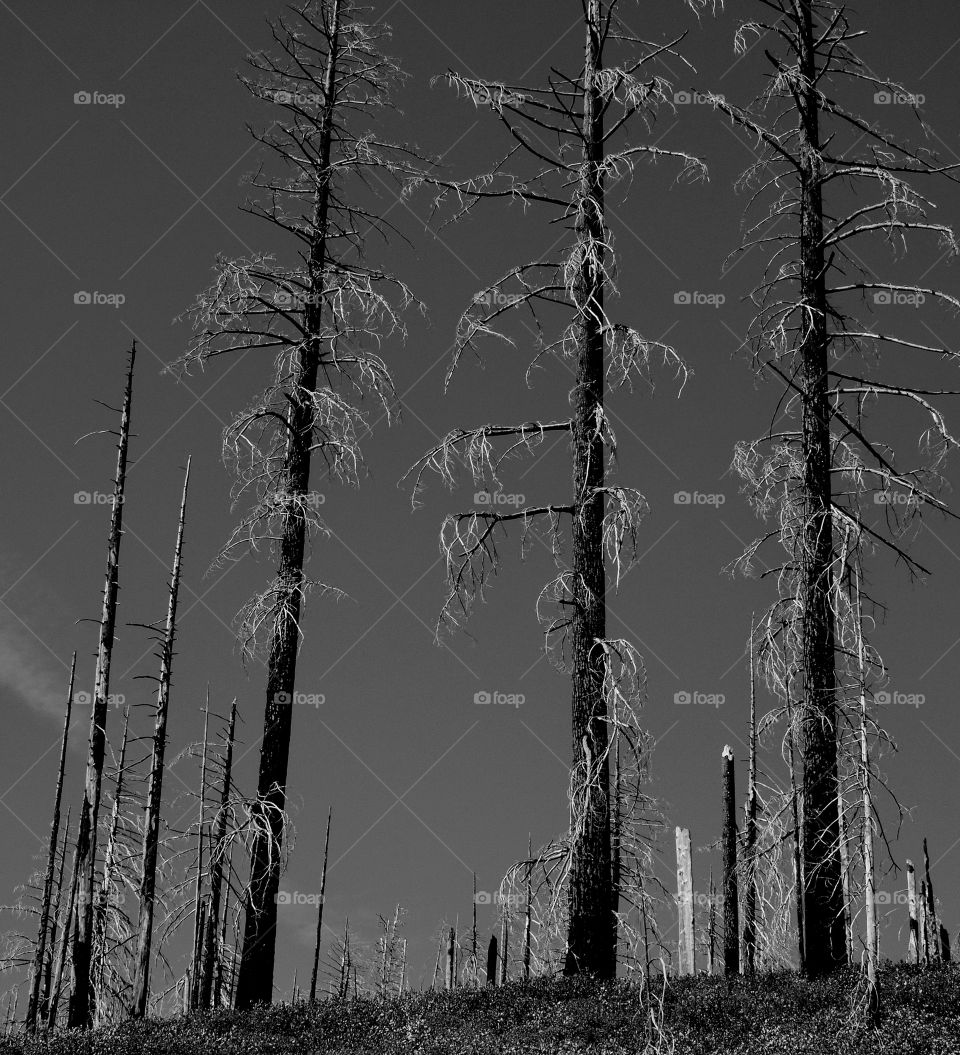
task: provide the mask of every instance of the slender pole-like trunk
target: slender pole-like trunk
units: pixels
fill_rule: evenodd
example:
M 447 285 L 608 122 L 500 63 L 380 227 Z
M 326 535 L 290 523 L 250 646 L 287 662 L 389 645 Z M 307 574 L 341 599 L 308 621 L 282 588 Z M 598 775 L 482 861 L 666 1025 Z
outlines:
M 222 894 L 223 866 L 227 843 L 227 827 L 229 811 L 233 753 L 237 710 L 237 700 L 235 696 L 232 702 L 223 765 L 223 774 L 219 809 L 217 813 L 210 860 L 210 906 L 205 929 L 199 1004 L 203 1009 L 211 1006 L 217 957 L 217 934 L 220 915 L 220 902 Z
M 789 729 L 787 736 L 788 742 L 788 759 L 790 770 L 790 797 L 793 832 L 792 849 L 794 877 L 795 907 L 797 923 L 798 967 L 800 973 L 805 974 L 805 936 L 804 913 L 804 867 L 801 793 L 796 780 L 795 738 L 793 712 L 787 691 L 787 714 Z
M 85 1029 L 92 1024 L 90 977 L 94 913 L 93 897 L 95 878 L 97 838 L 105 744 L 111 662 L 115 631 L 119 581 L 119 559 L 122 534 L 122 521 L 130 431 L 133 374 L 137 345 L 133 342 L 130 353 L 120 428 L 97 659 L 92 705 L 83 803 L 80 813 L 77 846 L 78 885 L 75 908 L 77 914 L 72 951 L 74 986 L 69 1004 L 68 1025 Z
M 47 865 L 41 899 L 41 907 L 37 943 L 35 949 L 26 1021 L 26 1031 L 31 1032 L 35 1031 L 47 945 L 47 937 L 51 919 L 51 898 L 59 839 L 60 816 L 65 764 L 68 743 L 77 657 L 74 650 L 71 664 L 54 802 L 49 841 Z M 52 918 L 55 926 L 56 915 Z
M 227 869 L 228 881 L 225 888 L 224 897 L 224 904 L 220 929 L 219 945 L 215 961 L 215 978 L 213 992 L 213 1007 L 218 1008 L 221 1004 L 224 981 L 224 973 L 223 968 L 227 943 L 227 935 L 229 916 L 230 878 L 232 874 L 232 848 Z M 230 1006 L 231 1000 L 231 993 L 227 991 L 227 1005 Z
M 79 884 L 79 854 L 75 845 L 72 865 L 70 889 L 62 925 L 62 936 L 52 988 L 47 1022 L 48 1028 L 56 1025 L 65 964 L 75 925 L 75 914 L 77 895 Z
M 117 843 L 119 832 L 120 814 L 125 772 L 125 763 L 129 730 L 129 705 L 124 712 L 124 724 L 107 843 L 104 856 L 103 876 L 100 887 L 95 922 L 94 953 L 97 957 L 94 972 L 95 1019 L 98 1026 L 105 1021 L 104 989 L 104 979 L 107 963 L 107 947 L 109 899 L 116 863 Z
M 497 940 L 496 935 L 492 935 L 488 947 L 487 957 L 486 980 L 487 985 L 495 986 L 497 981 L 497 967 L 498 963 Z
M 168 711 L 176 629 L 176 620 L 190 463 L 188 458 L 184 480 L 173 563 L 169 589 L 167 618 L 161 652 L 161 670 L 157 701 L 151 765 L 145 810 L 138 926 L 137 965 L 130 1013 L 133 1018 L 142 1018 L 146 1014 L 149 992 L 157 861 L 160 826 L 160 816 Z
M 722 868 L 724 973 L 728 977 L 739 973 L 739 904 L 737 874 L 737 836 L 734 757 L 732 749 L 729 745 L 724 748 L 722 757 L 723 799 L 723 818 L 721 842 Z
M 926 837 L 923 841 L 923 853 L 926 897 L 924 905 L 927 928 L 927 947 L 928 961 L 939 962 L 941 957 L 940 927 L 930 870 L 929 858 Z
M 321 885 L 318 909 L 314 954 L 311 977 L 309 1001 L 314 1004 L 316 997 L 316 992 L 319 964 L 320 947 L 322 935 L 322 926 L 328 859 L 330 830 L 332 815 L 332 805 L 328 810 L 321 880 Z
M 525 909 L 523 958 L 524 980 L 529 982 L 531 965 L 531 941 L 532 919 L 532 841 L 528 836 L 528 860 L 525 890 Z
M 194 896 L 194 918 L 193 947 L 191 973 L 192 987 L 190 991 L 190 1006 L 193 1010 L 198 1006 L 202 982 L 201 961 L 205 929 L 201 913 L 203 898 L 204 868 L 204 834 L 205 830 L 207 769 L 209 745 L 209 727 L 210 693 L 208 684 L 206 689 L 199 797 L 199 813 L 197 843 L 197 859 Z
M 707 952 L 708 956 L 707 967 L 707 974 L 713 976 L 716 951 L 716 895 L 712 867 L 709 876 L 708 913 L 708 929 Z
M 611 886 L 610 821 L 607 704 L 604 694 L 604 655 L 600 643 L 606 639 L 605 565 L 602 541 L 605 500 L 602 490 L 607 452 L 599 423 L 604 407 L 604 255 L 603 100 L 600 80 L 603 39 L 600 0 L 587 0 L 585 62 L 583 77 L 583 152 L 576 204 L 576 231 L 581 262 L 571 291 L 578 316 L 576 323 L 577 358 L 571 433 L 573 456 L 572 576 L 572 818 L 572 856 L 568 894 L 568 934 L 564 973 L 611 978 L 616 974 L 616 933 Z
M 505 985 L 508 980 L 509 966 L 509 913 L 505 911 L 502 918 L 501 930 L 500 966 L 499 981 L 500 985 Z
M 749 649 L 750 678 L 749 760 L 747 798 L 745 810 L 744 855 L 746 889 L 744 903 L 743 946 L 743 970 L 750 975 L 754 974 L 756 963 L 756 921 L 757 899 L 756 875 L 757 821 L 757 757 L 754 637 L 754 623 L 751 615 L 751 625 Z
M 834 544 L 832 517 L 832 446 L 830 433 L 828 303 L 826 289 L 820 129 L 816 34 L 812 0 L 794 0 L 799 41 L 799 76 L 795 94 L 799 111 L 800 213 L 800 282 L 802 339 L 798 380 L 802 391 L 802 461 L 801 497 L 803 509 L 800 568 L 802 667 L 804 689 L 802 762 L 803 778 L 805 970 L 811 977 L 821 976 L 847 963 L 839 856 L 837 796 L 838 774 L 835 627 L 831 593 Z
M 265 715 L 258 785 L 262 831 L 257 834 L 251 854 L 250 886 L 236 999 L 237 1008 L 272 1000 L 276 937 L 276 896 L 279 885 L 283 821 L 299 637 L 306 527 L 303 510 L 294 503 L 283 519 L 280 539 L 274 626 L 269 650 Z M 284 468 L 285 489 L 293 496 L 308 494 L 314 422 L 312 398 L 317 386 L 324 293 L 331 186 L 331 162 L 340 36 L 341 1 L 332 0 L 323 104 L 316 166 L 321 175 L 315 194 L 315 214 L 309 250 L 309 288 L 304 320 L 307 336 L 299 350 L 289 398 L 288 435 Z
M 678 931 L 678 962 L 677 969 L 680 976 L 695 975 L 694 921 L 691 847 L 689 830 L 676 827 L 678 907 L 679 926 Z
M 913 862 L 907 859 L 906 864 L 908 911 L 909 928 L 908 941 L 908 962 L 915 964 L 920 963 L 920 949 L 915 872 Z
M 66 940 L 65 922 L 61 917 L 61 905 L 63 898 L 63 885 L 66 865 L 72 809 L 68 808 L 67 818 L 63 828 L 63 837 L 60 848 L 60 861 L 55 896 L 51 909 L 51 936 L 47 952 L 42 998 L 37 1010 L 37 1020 L 43 1027 L 47 1026 L 52 992 L 53 970 L 60 948 Z M 58 928 L 60 933 L 58 940 L 57 935 Z
M 452 990 L 455 986 L 456 981 L 455 966 L 456 938 L 456 932 L 454 926 L 449 929 L 446 959 L 445 986 L 447 990 Z
M 843 918 L 848 960 L 852 961 L 854 948 L 852 908 L 851 903 L 850 860 L 849 841 L 846 818 L 846 804 L 842 778 L 838 783 L 838 818 L 839 852 L 843 899 Z

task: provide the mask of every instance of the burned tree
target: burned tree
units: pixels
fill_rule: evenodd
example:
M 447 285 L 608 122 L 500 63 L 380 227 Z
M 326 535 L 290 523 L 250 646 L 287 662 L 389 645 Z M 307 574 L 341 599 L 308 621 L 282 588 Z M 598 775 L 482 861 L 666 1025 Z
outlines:
M 946 510 L 937 495 L 944 458 L 955 443 L 935 402 L 953 391 L 881 379 L 877 371 L 893 357 L 956 356 L 945 347 L 860 320 L 857 313 L 870 296 L 876 306 L 928 299 L 956 309 L 960 300 L 935 289 L 876 278 L 865 260 L 878 237 L 905 249 L 911 235 L 932 236 L 949 255 L 957 250 L 952 230 L 927 218 L 931 203 L 914 187 L 917 177 L 954 174 L 924 148 L 917 150 L 854 110 L 856 89 L 904 95 L 903 87 L 873 75 L 853 50 L 861 32 L 851 27 L 844 5 L 830 0 L 761 0 L 766 14 L 739 27 L 735 45 L 740 53 L 762 36 L 770 80 L 757 105 L 745 110 L 714 94 L 710 101 L 756 144 L 757 158 L 741 179 L 760 215 L 750 220 L 741 253 L 758 247 L 768 254 L 763 279 L 752 295 L 757 309 L 750 336 L 756 365 L 780 390 L 779 416 L 765 437 L 738 445 L 734 462 L 760 515 L 775 521 L 771 532 L 749 546 L 739 565 L 749 571 L 765 542 L 775 539 L 786 554 L 774 563 L 780 595 L 767 613 L 762 660 L 769 686 L 792 716 L 801 769 L 803 962 L 807 973 L 820 976 L 846 963 L 838 813 L 838 754 L 847 716 L 859 704 L 858 678 L 840 638 L 849 638 L 850 608 L 840 599 L 850 570 L 866 549 L 886 549 L 914 573 L 925 571 L 905 550 L 904 535 L 926 509 Z M 921 463 L 905 467 L 894 451 L 868 427 L 868 412 L 879 404 L 903 400 L 924 418 Z M 876 494 L 886 513 L 884 522 L 874 524 Z M 901 508 L 890 494 L 909 499 Z
M 413 151 L 386 141 L 378 130 L 378 115 L 389 109 L 391 92 L 403 75 L 381 51 L 388 31 L 381 25 L 368 25 L 356 0 L 301 0 L 270 26 L 278 54 L 257 53 L 248 60 L 252 71 L 240 79 L 253 97 L 269 107 L 267 130 L 252 133 L 264 149 L 265 163 L 250 179 L 259 196 L 245 210 L 268 223 L 288 251 L 285 259 L 267 254 L 217 262 L 215 282 L 190 311 L 196 332 L 182 367 L 253 350 L 275 356 L 272 382 L 225 431 L 225 452 L 236 473 L 235 503 L 251 505 L 221 553 L 229 561 L 266 542 L 277 565 L 275 579 L 251 600 L 238 619 L 245 655 L 266 651 L 267 686 L 250 880 L 236 1006 L 272 1000 L 277 894 L 282 853 L 293 696 L 303 608 L 309 592 L 338 595 L 336 588 L 308 577 L 305 567 L 307 539 L 331 534 L 317 510 L 323 497 L 311 489 L 311 464 L 317 461 L 327 477 L 355 486 L 363 467 L 360 439 L 369 423 L 354 399 L 369 398 L 387 419 L 395 412 L 395 395 L 388 368 L 378 354 L 363 348 L 404 332 L 400 312 L 414 301 L 406 285 L 366 261 L 372 241 L 395 233 L 378 203 L 377 188 L 417 175 L 422 169 Z
M 35 949 L 25 1028 L 29 1033 L 36 1028 L 40 997 L 46 963 L 47 944 L 51 921 L 56 928 L 56 912 L 51 918 L 51 903 L 59 835 L 61 801 L 76 669 L 76 651 L 72 658 L 67 697 L 50 834 L 47 864 L 42 891 L 37 941 Z
M 496 538 L 512 524 L 521 527 L 525 543 L 543 525 L 546 543 L 564 570 L 543 589 L 537 608 L 545 624 L 548 653 L 572 681 L 572 763 L 569 789 L 570 819 L 564 875 L 568 938 L 565 971 L 610 977 L 615 973 L 617 933 L 612 886 L 610 760 L 622 727 L 634 731 L 644 680 L 642 660 L 632 643 L 607 637 L 606 598 L 608 570 L 617 584 L 631 565 L 647 503 L 640 491 L 607 483 L 607 467 L 617 444 L 605 405 L 606 391 L 651 383 L 651 369 L 659 359 L 683 376 L 683 364 L 675 350 L 608 315 L 615 263 L 606 205 L 609 192 L 624 186 L 642 160 L 679 159 L 684 176 L 703 175 L 702 163 L 684 152 L 627 140 L 629 127 L 652 119 L 672 98 L 672 87 L 657 71 L 660 58 L 674 58 L 681 38 L 658 45 L 636 39 L 618 18 L 619 0 L 587 0 L 583 6 L 584 62 L 571 77 L 554 71 L 544 88 L 488 82 L 450 71 L 448 83 L 498 119 L 516 145 L 488 174 L 461 181 L 432 180 L 439 206 L 453 202 L 458 218 L 489 199 L 505 199 L 544 209 L 544 222 L 564 226 L 569 238 L 556 254 L 517 267 L 477 295 L 461 318 L 447 385 L 465 353 L 479 354 L 478 342 L 487 335 L 515 343 L 501 327 L 510 313 L 528 312 L 536 335 L 561 318 L 557 340 L 539 339 L 535 364 L 552 355 L 573 375 L 569 414 L 518 424 L 492 424 L 451 432 L 414 469 L 416 495 L 431 470 L 452 488 L 458 464 L 465 463 L 473 482 L 499 491 L 502 463 L 513 455 L 529 453 L 554 434 L 569 437 L 573 492 L 568 500 L 511 512 L 477 511 L 448 515 L 440 532 L 450 590 L 439 623 L 456 628 L 497 567 Z M 570 532 L 569 556 L 564 559 L 560 525 Z
M 91 977 L 97 837 L 105 747 L 111 660 L 115 633 L 119 580 L 119 562 L 130 428 L 133 376 L 136 348 L 135 341 L 130 350 L 124 399 L 122 408 L 108 545 L 108 552 L 91 714 L 83 801 L 80 812 L 76 857 L 77 890 L 74 907 L 76 915 L 72 948 L 73 986 L 69 1006 L 68 1025 L 87 1029 L 93 1023 Z
M 160 648 L 160 671 L 151 764 L 144 817 L 138 929 L 136 974 L 130 1011 L 132 1017 L 141 1018 L 145 1015 L 148 1001 L 158 848 L 160 839 L 160 811 L 165 760 L 166 734 L 176 630 L 177 605 L 181 574 L 183 542 L 190 463 L 188 458 L 184 479 L 173 562 L 171 571 L 166 622 Z

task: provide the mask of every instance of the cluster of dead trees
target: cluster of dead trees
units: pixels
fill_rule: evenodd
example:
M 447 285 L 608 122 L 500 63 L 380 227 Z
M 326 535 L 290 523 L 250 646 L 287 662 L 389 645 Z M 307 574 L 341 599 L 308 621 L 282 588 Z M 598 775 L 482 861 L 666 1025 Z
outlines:
M 220 758 L 210 761 L 204 737 L 192 896 L 163 908 L 167 927 L 193 923 L 191 966 L 177 981 L 185 1006 L 250 1005 L 273 997 L 278 894 L 287 843 L 286 801 L 293 698 L 304 607 L 309 595 L 338 595 L 337 586 L 308 573 L 308 542 L 332 533 L 320 513 L 315 474 L 356 486 L 372 413 L 390 420 L 399 407 L 381 344 L 404 335 L 404 312 L 422 307 L 403 280 L 376 266 L 377 242 L 397 233 L 387 214 L 398 196 L 432 195 L 435 213 L 450 221 L 500 201 L 523 203 L 524 222 L 560 233 L 548 255 L 516 265 L 477 295 L 461 316 L 446 384 L 489 337 L 514 345 L 513 317 L 534 335 L 530 369 L 550 364 L 570 375 L 570 403 L 523 422 L 488 422 L 453 429 L 411 469 L 413 501 L 431 477 L 500 491 L 510 458 L 535 453 L 550 436 L 565 436 L 571 487 L 551 503 L 501 512 L 496 506 L 448 515 L 440 531 L 449 588 L 437 634 L 461 625 L 499 564 L 498 543 L 515 531 L 521 548 L 541 544 L 559 570 L 535 601 L 548 655 L 572 686 L 568 829 L 510 869 L 500 894 L 526 896 L 525 968 L 612 977 L 622 963 L 647 973 L 659 936 L 649 835 L 663 820 L 644 790 L 651 745 L 639 718 L 646 695 L 644 661 L 636 646 L 607 629 L 607 597 L 639 559 L 647 501 L 642 491 L 612 479 L 617 440 L 607 401 L 616 390 L 652 387 L 658 368 L 686 380 L 683 355 L 615 313 L 617 263 L 608 198 L 629 193 L 644 162 L 674 164 L 684 180 L 704 177 L 706 161 L 651 134 L 652 124 L 680 89 L 693 89 L 755 146 L 755 161 L 740 180 L 751 202 L 742 252 L 765 260 L 753 291 L 752 364 L 771 384 L 778 422 L 760 438 L 738 444 L 733 464 L 766 527 L 735 567 L 771 575 L 777 596 L 751 632 L 751 680 L 757 670 L 776 707 L 760 719 L 751 705 L 749 794 L 742 831 L 728 811 L 723 838 L 724 958 L 771 964 L 791 927 L 799 939 L 801 970 L 814 977 L 851 960 L 848 840 L 856 827 L 869 933 L 878 820 L 870 793 L 886 738 L 869 702 L 886 673 L 866 634 L 874 601 L 864 591 L 863 562 L 886 550 L 914 574 L 925 571 L 909 554 L 910 535 L 928 510 L 954 517 L 940 496 L 945 458 L 956 445 L 940 406 L 954 391 L 925 385 L 919 363 L 958 353 L 868 320 L 870 303 L 901 296 L 960 309 L 960 299 L 936 288 L 877 278 L 860 255 L 876 240 L 896 248 L 927 237 L 949 255 L 958 248 L 949 225 L 932 222 L 922 183 L 959 178 L 926 147 L 902 140 L 856 110 L 860 89 L 911 98 L 903 86 L 872 74 L 855 50 L 862 33 L 835 0 L 750 0 L 756 15 L 738 26 L 733 47 L 757 64 L 758 97 L 743 106 L 702 86 L 668 79 L 666 62 L 696 79 L 681 53 L 685 33 L 659 43 L 642 40 L 619 17 L 630 0 L 582 0 L 582 61 L 535 84 L 498 83 L 449 70 L 446 83 L 499 125 L 509 147 L 485 172 L 457 180 L 391 133 L 392 104 L 404 73 L 383 51 L 386 32 L 355 0 L 299 0 L 271 25 L 274 49 L 252 55 L 242 82 L 264 109 L 261 161 L 246 208 L 275 238 L 263 253 L 216 262 L 214 281 L 187 313 L 195 333 L 179 365 L 183 370 L 259 350 L 273 357 L 270 382 L 225 430 L 224 448 L 243 515 L 224 547 L 223 561 L 265 546 L 277 571 L 238 616 L 243 649 L 264 656 L 267 673 L 258 787 L 249 801 L 231 791 L 234 707 Z M 26 1022 L 56 1022 L 67 958 L 72 966 L 67 1022 L 87 1026 L 119 992 L 133 1016 L 149 1011 L 160 870 L 160 810 L 187 487 L 185 480 L 165 624 L 158 625 L 160 675 L 136 877 L 138 916 L 111 924 L 111 892 L 123 825 L 114 825 L 99 873 L 98 843 L 133 371 L 132 351 L 121 425 L 87 763 L 71 878 L 66 887 L 58 784 Z M 915 462 L 905 461 L 874 428 L 869 411 L 878 404 L 901 406 L 904 428 L 916 423 L 922 442 Z M 756 741 L 778 741 L 789 777 L 758 776 Z M 905 496 L 878 527 L 868 515 L 877 494 Z M 237 955 L 225 952 L 230 898 L 243 923 Z M 249 879 L 236 889 L 230 851 L 238 843 L 249 856 Z M 732 910 L 744 861 L 749 865 L 742 930 Z M 340 955 L 340 992 L 351 986 L 349 928 Z M 385 926 L 383 962 L 397 960 L 397 922 Z M 309 996 L 317 994 L 322 903 Z M 785 844 L 793 846 L 793 878 L 780 860 Z M 210 773 L 219 766 L 221 781 L 209 798 Z M 868 937 L 871 985 L 877 944 Z

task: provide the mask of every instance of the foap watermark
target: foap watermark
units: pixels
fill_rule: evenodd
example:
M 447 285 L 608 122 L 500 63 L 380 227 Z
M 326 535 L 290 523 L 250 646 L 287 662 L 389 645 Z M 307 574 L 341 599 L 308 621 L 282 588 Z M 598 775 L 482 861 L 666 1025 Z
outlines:
M 925 703 L 925 695 L 917 693 L 907 693 L 883 690 L 874 694 L 874 699 L 877 704 L 883 706 L 893 705 L 906 706 L 910 706 L 917 708 Z
M 318 906 L 323 900 L 323 896 L 318 893 L 308 893 L 297 891 L 284 891 L 280 890 L 275 896 L 275 903 L 279 906 L 298 906 L 302 905 L 311 906 Z
M 274 695 L 273 699 L 275 704 L 280 706 L 289 705 L 311 706 L 317 709 L 324 704 L 326 699 L 324 694 L 310 694 L 299 692 L 290 693 L 284 692 L 279 692 Z
M 699 291 L 676 291 L 673 298 L 675 305 L 684 306 L 707 306 L 718 308 L 726 303 L 726 296 L 721 293 L 711 293 Z
M 126 299 L 124 294 L 116 292 L 87 291 L 83 290 L 74 292 L 73 299 L 74 304 L 80 306 L 108 306 L 118 309 L 125 303 Z
M 673 101 L 675 105 L 713 105 L 717 102 L 725 102 L 725 96 L 717 94 L 718 95 L 709 96 L 699 92 L 693 91 L 680 90 L 675 92 L 673 96 Z
M 478 506 L 486 506 L 490 507 L 503 506 L 508 506 L 519 507 L 525 504 L 526 500 L 526 496 L 522 494 L 513 494 L 501 492 L 479 491 L 474 494 L 474 504 Z
M 97 491 L 79 491 L 74 493 L 73 500 L 75 505 L 113 505 L 118 502 L 123 502 L 123 496 L 118 496 L 113 493 L 105 493 Z
M 323 104 L 324 100 L 322 93 L 311 93 L 298 91 L 272 90 L 264 90 L 264 97 L 280 105 L 291 105 L 301 107 L 319 106 Z
M 92 91 L 82 90 L 74 93 L 73 99 L 74 105 L 106 106 L 110 106 L 116 109 L 125 104 L 126 96 L 121 93 L 107 93 L 100 91 Z
M 900 290 L 877 290 L 873 296 L 874 304 L 878 306 L 905 306 L 918 308 L 926 302 L 926 296 L 922 291 Z
M 680 705 L 711 706 L 717 708 L 725 703 L 725 695 L 718 693 L 706 693 L 695 691 L 693 692 L 682 690 L 675 693 L 674 698 L 674 705 Z
M 477 105 L 489 105 L 499 108 L 504 106 L 521 107 L 526 101 L 526 97 L 522 94 L 511 91 L 502 86 L 479 84 L 466 84 L 465 88 L 467 97 Z
M 515 893 L 505 894 L 497 892 L 477 891 L 474 897 L 474 903 L 479 906 L 492 905 L 511 907 L 521 907 L 526 905 L 527 901 L 526 895 L 522 893 Z
M 685 491 L 679 491 L 674 494 L 674 504 L 684 506 L 709 506 L 718 507 L 724 505 L 726 501 L 726 496 L 722 493 L 702 493 L 698 491 L 691 492 Z
M 500 308 L 511 307 L 519 303 L 524 297 L 520 294 L 507 294 L 497 290 L 489 290 L 474 294 L 473 303 L 477 305 L 482 305 L 488 308 Z
M 873 100 L 876 105 L 895 105 L 922 106 L 926 101 L 926 96 L 921 93 L 912 93 L 899 91 L 881 90 L 874 94 Z
M 474 703 L 478 705 L 487 705 L 510 706 L 517 708 L 525 703 L 525 695 L 516 693 L 512 694 L 505 693 L 498 691 L 479 691 L 474 696 Z
M 275 290 L 273 297 L 273 302 L 278 307 L 300 309 L 310 305 L 323 303 L 323 294 L 284 290 Z
M 87 706 L 91 704 L 93 700 L 93 695 L 85 691 L 79 691 L 74 693 L 73 698 L 73 704 L 77 706 Z M 124 706 L 126 702 L 125 694 L 119 693 L 107 695 L 105 703 L 109 707 L 114 707 L 119 708 Z
M 886 906 L 890 905 L 905 906 L 909 904 L 908 892 L 904 890 L 889 891 L 885 890 L 876 890 L 874 897 L 875 903 L 879 906 Z
M 920 504 L 921 500 L 920 496 L 916 494 L 887 490 L 874 493 L 873 499 L 875 504 L 882 505 L 895 505 L 916 506 Z

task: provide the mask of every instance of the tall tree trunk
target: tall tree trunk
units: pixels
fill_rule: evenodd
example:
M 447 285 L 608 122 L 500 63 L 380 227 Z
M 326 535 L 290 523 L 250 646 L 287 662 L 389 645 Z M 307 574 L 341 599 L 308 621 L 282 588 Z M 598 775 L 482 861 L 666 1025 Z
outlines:
M 805 973 L 804 880 L 804 871 L 802 809 L 801 792 L 797 785 L 794 721 L 788 690 L 787 697 L 787 714 L 789 726 L 788 739 L 788 759 L 790 770 L 790 796 L 793 832 L 792 849 L 794 875 L 795 907 L 797 923 L 798 967 L 801 974 Z
M 93 950 L 96 959 L 93 972 L 95 1000 L 95 1019 L 98 1026 L 105 1021 L 105 1009 L 103 1005 L 104 975 L 106 970 L 109 897 L 116 861 L 116 846 L 118 837 L 125 770 L 125 763 L 129 730 L 129 705 L 125 710 L 120 754 L 118 760 L 116 782 L 111 812 L 109 831 L 104 857 L 103 875 L 100 887 L 96 911 Z
M 734 755 L 731 747 L 725 746 L 722 756 L 723 795 L 722 856 L 723 872 L 722 876 L 723 910 L 724 973 L 728 977 L 739 973 L 739 904 L 737 874 L 737 836 Z
M 269 650 L 265 714 L 258 787 L 262 829 L 252 847 L 250 884 L 236 1002 L 238 1008 L 272 1000 L 276 937 L 276 896 L 279 885 L 285 797 L 301 611 L 306 524 L 302 510 L 293 504 L 283 523 L 277 579 L 274 626 Z M 322 320 L 330 199 L 330 163 L 336 101 L 335 94 L 341 10 L 341 0 L 332 0 L 330 41 L 325 80 L 321 132 L 319 142 L 319 165 L 323 175 L 316 192 L 313 240 L 310 246 L 308 304 L 305 316 L 307 335 L 298 355 L 288 411 L 288 437 L 284 469 L 287 493 L 296 496 L 308 494 L 314 419 L 311 397 L 316 390 L 321 348 L 319 336 Z
M 223 864 L 225 854 L 231 782 L 232 762 L 237 710 L 237 701 L 235 696 L 232 702 L 223 766 L 223 777 L 219 810 L 217 814 L 210 861 L 210 907 L 205 929 L 199 1004 L 203 1008 L 211 1007 L 217 954 L 217 935 L 220 916 L 220 902 L 222 894 Z
M 202 984 L 202 973 L 201 960 L 205 929 L 202 911 L 203 898 L 202 894 L 204 878 L 204 833 L 205 829 L 207 769 L 209 742 L 209 722 L 210 696 L 208 683 L 206 691 L 199 796 L 199 813 L 197 843 L 197 862 L 194 895 L 194 923 L 190 999 L 190 1008 L 194 1009 L 198 1006 Z
M 678 975 L 683 976 L 691 976 L 695 974 L 695 953 L 691 843 L 689 830 L 676 827 L 678 907 L 679 926 L 678 931 Z
M 145 811 L 138 927 L 137 962 L 131 1009 L 131 1017 L 142 1018 L 146 1014 L 149 992 L 156 877 L 167 721 L 176 629 L 176 620 L 190 463 L 188 458 L 183 487 L 174 557 L 169 589 L 167 618 L 161 652 L 161 669 L 156 712 L 152 756 Z
M 915 871 L 913 862 L 907 859 L 906 865 L 909 931 L 908 936 L 908 962 L 915 964 L 920 963 L 920 948 L 917 906 Z
M 72 866 L 70 888 L 62 925 L 62 936 L 53 981 L 47 1022 L 48 1028 L 56 1026 L 65 963 L 75 924 L 75 913 L 77 894 L 79 883 L 79 854 L 75 845 Z
M 37 943 L 35 949 L 26 1021 L 26 1031 L 31 1032 L 35 1031 L 47 946 L 47 938 L 51 917 L 51 898 L 59 839 L 60 815 L 63 784 L 76 669 L 76 652 L 74 651 L 71 664 L 53 810 L 49 842 L 47 865 L 42 893 Z M 55 926 L 57 920 L 54 915 L 53 920 Z
M 332 805 L 328 810 L 328 816 L 325 836 L 324 853 L 321 877 L 321 887 L 318 911 L 314 955 L 311 977 L 309 1002 L 314 1003 L 316 999 L 316 994 L 319 964 L 319 957 L 322 932 L 322 926 L 329 847 L 329 842 L 332 813 Z
M 800 349 L 800 385 L 802 392 L 802 448 L 803 452 L 801 566 L 803 708 L 804 882 L 805 970 L 812 977 L 823 975 L 847 963 L 838 846 L 837 788 L 838 784 L 835 632 L 831 590 L 834 549 L 832 518 L 832 451 L 830 434 L 828 304 L 826 294 L 822 173 L 814 21 L 812 0 L 794 0 L 800 40 L 800 85 L 795 89 L 800 118 L 799 126 L 801 171 L 800 287 L 804 333 Z
M 69 922 L 69 917 L 65 922 L 61 917 L 61 905 L 63 893 L 63 884 L 67 857 L 72 810 L 69 808 L 63 831 L 63 837 L 60 849 L 60 861 L 55 896 L 51 909 L 51 939 L 48 944 L 42 998 L 37 1010 L 37 1019 L 44 1027 L 48 1026 L 50 1003 L 52 993 L 53 971 L 59 949 L 67 940 L 66 926 Z M 60 931 L 59 941 L 57 937 L 58 927 Z
M 748 974 L 754 974 L 756 963 L 756 920 L 757 898 L 756 878 L 757 808 L 756 768 L 757 760 L 756 711 L 754 644 L 754 619 L 752 614 L 749 649 L 750 681 L 749 760 L 747 797 L 745 810 L 744 852 L 746 889 L 745 894 L 743 936 L 744 955 L 742 969 Z
M 85 1029 L 92 1024 L 90 977 L 94 913 L 93 898 L 96 862 L 97 836 L 105 746 L 111 660 L 114 640 L 119 582 L 119 561 L 130 427 L 133 376 L 136 348 L 135 340 L 131 347 L 121 419 L 98 650 L 89 736 L 84 795 L 79 821 L 77 852 L 78 885 L 75 909 L 77 913 L 72 952 L 74 986 L 69 1005 L 68 1025 Z
M 932 962 L 940 962 L 941 955 L 940 927 L 930 870 L 929 858 L 926 837 L 923 841 L 923 852 L 925 883 L 925 900 L 924 904 L 927 929 L 927 950 L 928 960 Z
M 571 434 L 574 461 L 572 534 L 573 556 L 572 653 L 573 657 L 571 810 L 572 861 L 569 881 L 567 950 L 564 973 L 611 978 L 616 974 L 616 933 L 611 886 L 610 821 L 607 704 L 604 694 L 604 654 L 599 644 L 606 638 L 605 568 L 602 540 L 604 467 L 607 453 L 598 423 L 604 407 L 604 256 L 603 105 L 598 79 L 603 34 L 599 0 L 587 0 L 583 122 L 584 146 L 577 205 L 576 228 L 581 260 L 573 291 L 577 312 L 577 361 Z

